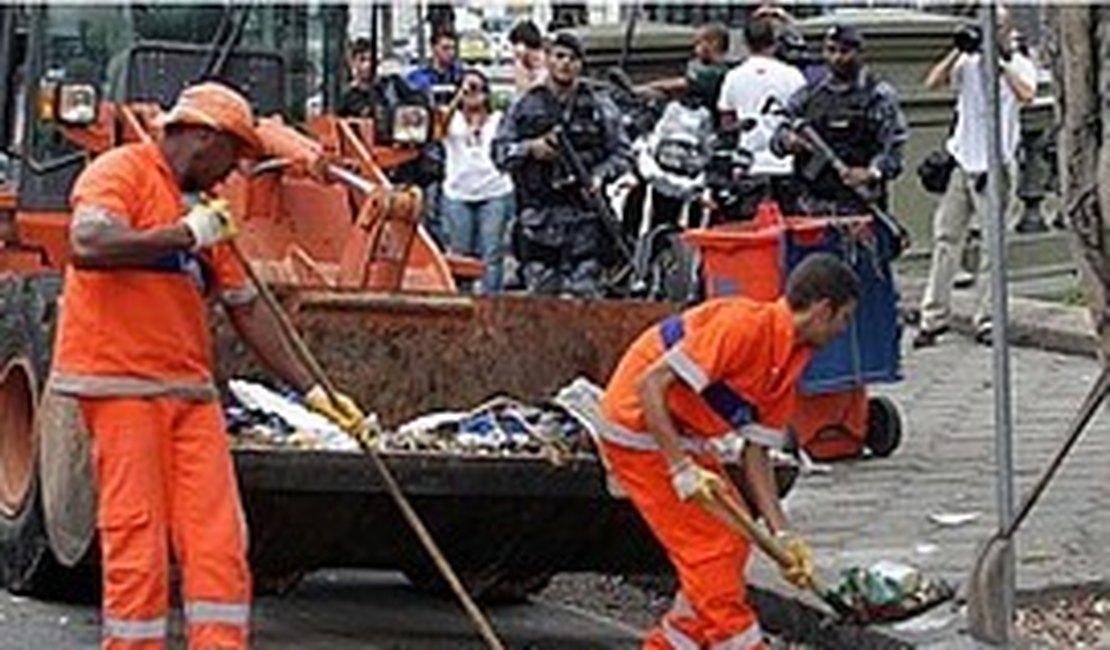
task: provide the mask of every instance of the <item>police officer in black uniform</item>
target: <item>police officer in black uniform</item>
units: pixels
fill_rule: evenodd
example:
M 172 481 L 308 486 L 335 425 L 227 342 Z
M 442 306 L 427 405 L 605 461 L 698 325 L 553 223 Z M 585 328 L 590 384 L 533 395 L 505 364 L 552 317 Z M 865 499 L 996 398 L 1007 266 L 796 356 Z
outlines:
M 583 192 L 601 195 L 603 185 L 631 168 L 631 150 L 614 103 L 580 79 L 584 50 L 579 38 L 566 31 L 554 35 L 548 50 L 548 77 L 546 82 L 529 90 L 509 108 L 492 143 L 494 164 L 512 175 L 518 199 L 518 217 L 513 231 L 514 251 L 520 264 L 519 271 L 526 289 L 538 293 L 592 297 L 599 295 L 601 263 L 611 243 L 599 215 Z M 561 128 L 589 172 L 588 187 L 583 187 L 574 177 L 567 162 L 560 157 L 552 133 Z
M 777 131 L 771 143 L 772 151 L 780 155 L 794 154 L 795 178 L 805 190 L 797 206 L 786 206 L 789 211 L 811 214 L 858 214 L 866 212 L 860 199 L 849 187 L 858 187 L 882 206 L 886 205 L 886 184 L 901 173 L 903 166 L 902 148 L 908 137 L 906 121 L 893 87 L 877 78 L 864 66 L 860 56 L 863 40 L 855 26 L 833 25 L 824 38 L 824 58 L 827 71 L 801 89 L 790 99 L 786 108 L 789 117 Z M 793 119 L 801 118 L 813 128 L 848 167 L 838 175 L 831 165 L 814 165 L 812 148 L 792 127 Z

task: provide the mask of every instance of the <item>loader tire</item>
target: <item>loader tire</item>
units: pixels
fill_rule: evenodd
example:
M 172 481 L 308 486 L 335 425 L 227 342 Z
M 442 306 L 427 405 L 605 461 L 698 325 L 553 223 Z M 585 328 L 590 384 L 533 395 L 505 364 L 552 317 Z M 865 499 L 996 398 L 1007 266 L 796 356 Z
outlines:
M 37 446 L 34 433 L 35 416 L 49 369 L 56 316 L 56 301 L 61 281 L 60 275 L 0 278 L 0 581 L 11 593 L 51 599 L 86 600 L 96 593 L 87 589 L 92 571 L 86 567 L 76 570 L 66 569 L 55 559 L 47 538 L 40 488 L 39 466 L 36 456 Z
M 546 588 L 554 576 L 554 572 L 536 571 L 527 573 L 490 568 L 483 570 L 458 570 L 458 576 L 472 598 L 482 603 L 521 603 Z M 431 564 L 404 568 L 403 574 L 414 587 L 426 592 L 446 597 L 453 596 L 450 587 Z

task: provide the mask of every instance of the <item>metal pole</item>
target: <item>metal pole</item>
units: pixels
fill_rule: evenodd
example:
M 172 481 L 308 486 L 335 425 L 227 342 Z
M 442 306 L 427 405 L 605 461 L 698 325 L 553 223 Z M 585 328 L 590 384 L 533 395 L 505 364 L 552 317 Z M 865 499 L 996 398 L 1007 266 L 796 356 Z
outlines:
M 417 49 L 419 64 L 422 66 L 427 64 L 426 56 L 425 19 L 426 15 L 425 8 L 425 0 L 419 0 L 416 4 L 417 28 Z
M 1005 235 L 1006 225 L 1006 209 L 1004 175 L 1008 172 L 1003 163 L 1000 123 L 1000 76 L 998 51 L 997 6 L 988 0 L 983 6 L 982 22 L 985 95 L 988 99 L 987 132 L 988 173 L 987 180 L 987 224 L 989 252 L 991 258 L 993 374 L 996 446 L 998 518 L 999 532 L 1005 531 L 1014 515 L 1013 492 L 1013 477 L 1014 473 L 1010 362 L 1008 343 L 1008 308 Z M 1006 622 L 1005 645 L 1009 645 L 1014 617 L 1015 572 L 1013 545 L 1007 545 L 1008 551 L 1003 561 L 1002 614 Z M 1009 178 L 1010 184 L 1017 179 Z

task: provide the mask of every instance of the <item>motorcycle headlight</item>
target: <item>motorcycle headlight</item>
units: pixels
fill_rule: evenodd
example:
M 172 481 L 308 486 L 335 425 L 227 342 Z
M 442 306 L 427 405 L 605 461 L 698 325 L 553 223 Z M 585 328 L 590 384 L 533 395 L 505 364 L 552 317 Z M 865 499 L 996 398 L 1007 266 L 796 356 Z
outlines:
M 704 167 L 706 162 L 705 158 L 697 149 L 690 147 L 687 143 L 671 140 L 664 140 L 656 147 L 655 158 L 660 167 L 667 171 L 687 176 L 696 176 Z
M 431 125 L 431 115 L 427 107 L 408 105 L 406 106 L 399 106 L 394 109 L 391 122 L 393 127 L 392 140 L 395 144 L 424 144 L 430 139 Z

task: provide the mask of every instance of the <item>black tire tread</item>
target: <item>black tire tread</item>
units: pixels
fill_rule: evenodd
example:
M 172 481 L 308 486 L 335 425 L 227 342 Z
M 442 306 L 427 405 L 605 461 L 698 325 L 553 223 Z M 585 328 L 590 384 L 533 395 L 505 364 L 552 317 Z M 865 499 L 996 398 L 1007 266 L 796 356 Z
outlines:
M 873 396 L 868 399 L 868 407 L 867 430 L 865 440 L 865 445 L 877 457 L 889 457 L 900 445 L 902 437 L 902 422 L 899 410 L 894 401 L 884 396 Z
M 75 569 L 66 569 L 55 560 L 46 536 L 36 465 L 27 504 L 11 518 L 0 516 L 0 579 L 11 593 L 41 598 L 85 601 L 95 596 L 94 569 L 82 565 Z M 52 273 L 37 275 L 0 277 L 0 367 L 16 356 L 26 356 L 33 368 L 40 396 L 50 368 L 58 296 L 61 288 L 61 275 Z

